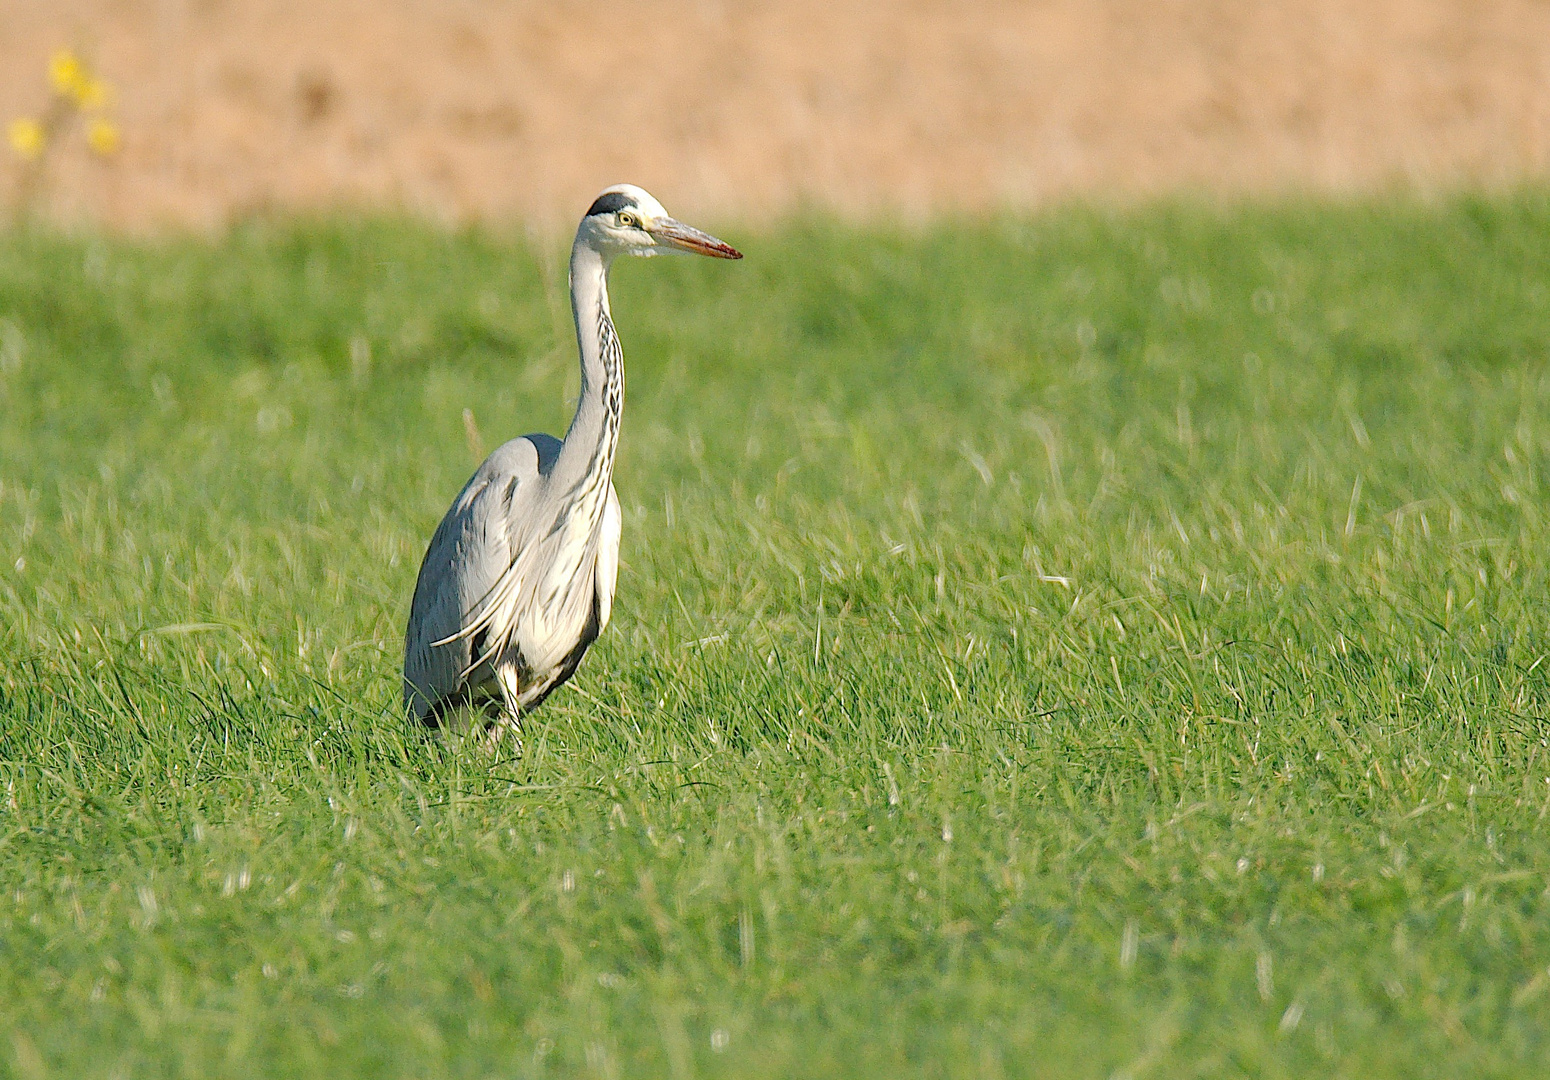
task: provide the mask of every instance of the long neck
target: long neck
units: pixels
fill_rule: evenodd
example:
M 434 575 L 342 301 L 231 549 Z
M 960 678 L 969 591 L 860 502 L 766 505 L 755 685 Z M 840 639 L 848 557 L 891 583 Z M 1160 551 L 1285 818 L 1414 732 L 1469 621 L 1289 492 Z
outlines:
M 604 257 L 578 238 L 572 253 L 570 268 L 571 297 L 580 356 L 581 378 L 579 403 L 554 469 L 553 479 L 564 488 L 576 489 L 583 498 L 601 495 L 611 479 L 623 405 L 623 354 L 611 320 L 606 281 L 608 265 Z

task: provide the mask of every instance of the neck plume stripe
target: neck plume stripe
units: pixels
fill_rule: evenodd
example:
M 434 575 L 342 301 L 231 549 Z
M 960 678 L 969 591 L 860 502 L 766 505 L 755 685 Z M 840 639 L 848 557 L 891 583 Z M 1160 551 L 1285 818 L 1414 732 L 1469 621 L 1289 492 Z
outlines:
M 579 511 L 594 529 L 600 518 L 612 472 L 622 412 L 623 380 L 622 349 L 612 323 L 603 304 L 599 302 L 596 324 L 599 344 L 599 357 L 603 370 L 603 383 L 596 393 L 601 404 L 601 427 L 585 473 L 573 489 L 573 508 L 562 520 Z

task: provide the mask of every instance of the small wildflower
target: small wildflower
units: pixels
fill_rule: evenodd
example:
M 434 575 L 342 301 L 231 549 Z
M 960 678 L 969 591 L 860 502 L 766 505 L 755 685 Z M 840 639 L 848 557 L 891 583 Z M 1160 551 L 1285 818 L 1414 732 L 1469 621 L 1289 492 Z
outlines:
M 74 87 L 72 96 L 82 110 L 92 110 L 100 108 L 107 104 L 112 89 L 110 84 L 99 78 L 87 76 L 80 79 Z
M 58 94 L 79 99 L 80 89 L 89 78 L 81 61 L 74 53 L 68 50 L 58 50 L 51 57 L 49 67 L 49 80 Z
M 121 144 L 121 135 L 116 125 L 104 119 L 99 118 L 92 121 L 87 132 L 87 141 L 93 151 L 103 157 L 111 157 L 117 153 Z
M 35 160 L 41 156 L 46 142 L 46 133 L 42 124 L 35 119 L 23 118 L 12 121 L 8 131 L 11 147 L 18 156 L 29 161 Z

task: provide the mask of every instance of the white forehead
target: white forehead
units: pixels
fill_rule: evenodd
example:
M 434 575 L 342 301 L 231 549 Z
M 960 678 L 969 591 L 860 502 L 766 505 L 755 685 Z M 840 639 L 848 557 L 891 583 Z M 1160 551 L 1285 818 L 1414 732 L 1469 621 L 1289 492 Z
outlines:
M 619 184 L 610 187 L 599 193 L 599 198 L 611 194 L 619 194 L 629 198 L 640 211 L 648 218 L 666 217 L 670 216 L 660 202 L 642 188 L 632 184 Z

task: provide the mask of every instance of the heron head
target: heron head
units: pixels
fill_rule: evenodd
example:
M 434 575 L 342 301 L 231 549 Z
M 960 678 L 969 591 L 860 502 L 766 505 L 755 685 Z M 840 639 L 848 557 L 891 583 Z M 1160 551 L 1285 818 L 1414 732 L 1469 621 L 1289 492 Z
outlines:
M 690 253 L 728 259 L 742 259 L 741 252 L 710 235 L 673 219 L 656 199 L 635 185 L 622 184 L 608 188 L 596 198 L 581 223 L 581 233 L 592 246 L 610 256 L 624 254 L 647 257 L 662 254 Z

